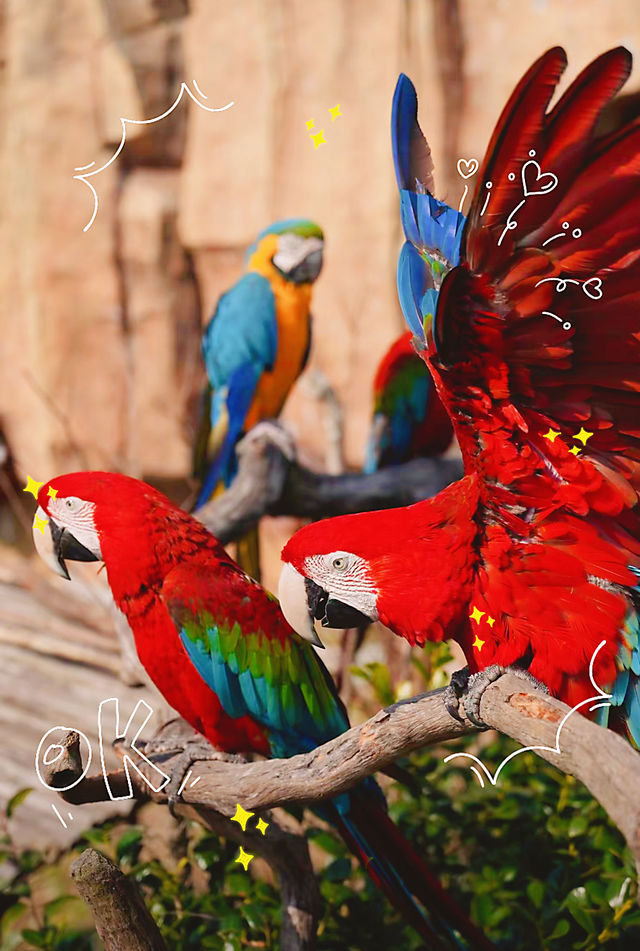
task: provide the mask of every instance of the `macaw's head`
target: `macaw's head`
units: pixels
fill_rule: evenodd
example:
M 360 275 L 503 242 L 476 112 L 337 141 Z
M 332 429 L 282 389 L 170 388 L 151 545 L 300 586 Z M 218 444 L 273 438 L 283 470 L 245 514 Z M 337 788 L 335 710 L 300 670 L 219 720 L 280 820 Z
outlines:
M 478 529 L 466 509 L 471 512 L 474 495 L 471 490 L 467 493 L 462 483 L 454 483 L 434 498 L 406 507 L 336 517 L 304 526 L 285 545 L 281 556 L 284 563 L 279 584 L 280 606 L 289 624 L 304 638 L 317 642 L 316 621 L 325 627 L 359 627 L 377 620 L 413 644 L 450 636 L 460 621 L 473 578 L 473 542 Z
M 317 644 L 318 639 L 315 622 L 319 620 L 323 627 L 336 628 L 361 627 L 379 619 L 388 624 L 381 607 L 381 599 L 389 577 L 390 565 L 397 564 L 394 540 L 405 521 L 405 508 L 386 511 L 336 517 L 305 526 L 291 538 L 282 551 L 283 568 L 281 574 L 278 594 L 282 610 L 289 624 L 303 637 Z
M 248 249 L 247 260 L 249 266 L 254 266 L 263 271 L 265 264 L 269 264 L 287 280 L 295 284 L 309 284 L 316 280 L 321 270 L 323 259 L 324 236 L 319 226 L 313 222 L 305 219 L 286 219 L 273 224 L 259 234 L 255 243 Z
M 165 514 L 170 518 L 174 512 L 188 520 L 186 513 L 182 513 L 161 493 L 140 481 L 123 475 L 98 471 L 73 473 L 57 477 L 44 484 L 38 492 L 38 507 L 33 526 L 33 534 L 36 550 L 50 567 L 64 578 L 69 579 L 67 561 L 105 562 L 111 579 L 111 567 L 118 561 L 123 572 L 130 571 L 135 564 L 138 578 L 157 558 L 156 537 L 150 526 Z

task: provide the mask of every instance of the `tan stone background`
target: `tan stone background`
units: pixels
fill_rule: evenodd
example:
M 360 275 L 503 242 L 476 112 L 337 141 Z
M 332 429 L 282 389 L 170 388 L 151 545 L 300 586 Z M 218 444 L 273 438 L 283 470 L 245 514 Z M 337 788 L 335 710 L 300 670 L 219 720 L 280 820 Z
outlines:
M 0 423 L 18 471 L 43 480 L 62 470 L 90 467 L 115 468 L 157 481 L 181 479 L 187 474 L 201 380 L 199 333 L 219 294 L 239 276 L 245 249 L 259 229 L 280 216 L 309 216 L 321 223 L 327 236 L 326 263 L 314 298 L 315 330 L 312 365 L 322 367 L 346 406 L 346 461 L 360 465 L 366 433 L 372 375 L 382 350 L 402 326 L 395 291 L 395 266 L 400 237 L 389 137 L 390 103 L 398 71 L 407 71 L 419 89 L 422 125 L 434 148 L 439 193 L 456 205 L 463 186 L 454 169 L 457 157 L 479 157 L 506 96 L 529 63 L 551 44 L 562 43 L 569 53 L 568 79 L 603 49 L 622 42 L 635 52 L 640 38 L 640 4 L 633 0 L 184 0 L 6 0 L 1 4 L 0 285 Z M 149 126 L 131 126 L 120 158 L 92 181 L 99 195 L 99 211 L 91 230 L 82 232 L 93 210 L 90 189 L 73 178 L 74 167 L 106 162 L 121 138 L 120 117 L 142 119 L 160 115 L 174 100 L 181 82 L 195 79 L 213 107 L 235 100 L 231 110 L 208 114 L 185 99 L 165 121 Z M 310 457 L 322 460 L 322 436 L 313 399 L 299 385 L 285 412 Z M 328 142 L 315 151 L 304 123 L 312 117 Z M 343 116 L 331 124 L 328 107 L 340 103 Z

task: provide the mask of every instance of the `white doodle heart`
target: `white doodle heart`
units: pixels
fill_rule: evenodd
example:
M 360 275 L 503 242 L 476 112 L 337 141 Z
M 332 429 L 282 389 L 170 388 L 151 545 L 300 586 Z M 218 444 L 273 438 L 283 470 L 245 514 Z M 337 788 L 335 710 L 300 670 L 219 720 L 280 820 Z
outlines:
M 602 298 L 602 279 L 598 277 L 594 277 L 587 280 L 583 281 L 582 287 L 585 294 L 592 300 L 598 300 Z
M 530 160 L 523 165 L 521 174 L 522 178 L 523 192 L 525 197 L 536 195 L 544 195 L 549 193 L 555 189 L 558 184 L 557 176 L 553 173 L 549 172 L 543 173 L 539 165 L 536 161 Z M 533 176 L 535 169 L 535 179 Z M 531 173 L 528 169 L 532 169 Z
M 458 172 L 463 179 L 467 179 L 473 176 L 477 172 L 479 165 L 478 160 L 474 158 L 470 160 L 460 159 L 457 162 L 457 168 Z M 466 172 L 462 170 L 466 168 Z

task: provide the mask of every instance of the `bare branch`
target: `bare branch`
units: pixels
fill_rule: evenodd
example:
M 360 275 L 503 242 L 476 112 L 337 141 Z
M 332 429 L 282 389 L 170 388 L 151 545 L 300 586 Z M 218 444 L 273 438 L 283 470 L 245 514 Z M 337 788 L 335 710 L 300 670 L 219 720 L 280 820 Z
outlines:
M 309 753 L 282 760 L 247 763 L 220 761 L 195 763 L 194 769 L 201 778 L 196 786 L 185 789 L 182 797 L 186 803 L 209 808 L 229 817 L 234 813 L 238 789 L 242 789 L 243 807 L 253 810 L 325 799 L 347 790 L 360 780 L 415 749 L 443 742 L 476 730 L 469 722 L 459 723 L 448 713 L 440 690 L 398 703 L 377 713 L 374 717 Z M 519 679 L 507 673 L 487 689 L 481 701 L 481 715 L 488 725 L 528 746 L 550 747 L 536 752 L 560 769 L 582 781 L 607 812 L 624 836 L 640 871 L 640 801 L 636 793 L 640 785 L 640 756 L 625 739 L 574 712 L 562 729 L 559 754 L 555 752 L 557 727 L 570 709 L 560 701 L 530 689 Z M 99 789 L 88 778 L 71 792 L 70 802 L 94 801 Z M 161 801 L 166 797 L 161 793 L 153 796 Z M 170 759 L 162 767 L 171 770 Z
M 71 875 L 81 896 L 88 905 L 93 915 L 98 935 L 102 938 L 107 951 L 167 951 L 166 945 L 133 880 L 126 877 L 107 857 L 92 849 L 87 849 L 71 864 Z
M 447 458 L 419 459 L 371 474 L 353 473 L 330 475 L 313 472 L 294 461 L 292 448 L 282 446 L 288 436 L 274 437 L 280 427 L 270 422 L 268 426 L 258 425 L 238 445 L 239 470 L 230 488 L 198 511 L 198 517 L 223 544 L 245 533 L 262 515 L 283 515 L 314 519 L 349 513 L 408 505 L 434 495 L 463 474 L 460 460 Z
M 269 819 L 269 830 L 264 836 L 248 825 L 245 832 L 235 823 L 215 810 L 199 806 L 178 807 L 185 817 L 194 818 L 218 835 L 239 842 L 247 852 L 259 854 L 271 867 L 277 876 L 280 888 L 282 911 L 282 927 L 280 943 L 282 951 L 311 951 L 315 948 L 317 927 L 322 908 L 322 901 L 310 857 L 307 843 L 303 836 L 294 834 L 283 829 L 269 813 L 261 813 Z

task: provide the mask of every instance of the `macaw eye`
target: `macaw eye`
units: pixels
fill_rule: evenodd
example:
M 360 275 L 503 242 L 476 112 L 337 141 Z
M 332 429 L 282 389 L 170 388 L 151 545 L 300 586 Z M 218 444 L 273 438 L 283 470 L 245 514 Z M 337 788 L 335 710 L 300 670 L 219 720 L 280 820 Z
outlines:
M 332 564 L 333 568 L 337 570 L 344 570 L 347 566 L 347 560 L 345 556 L 340 556 L 333 559 Z
M 78 510 L 81 504 L 81 500 L 75 497 L 67 497 L 64 501 L 65 505 L 69 511 L 74 512 Z

